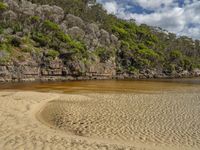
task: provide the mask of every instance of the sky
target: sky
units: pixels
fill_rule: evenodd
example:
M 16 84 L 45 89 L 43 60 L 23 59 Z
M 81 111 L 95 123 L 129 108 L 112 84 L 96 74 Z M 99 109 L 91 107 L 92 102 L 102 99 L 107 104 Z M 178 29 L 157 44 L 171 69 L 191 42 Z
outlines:
M 97 2 L 101 3 L 107 11 L 108 13 L 113 14 L 121 18 L 126 19 L 135 19 L 137 23 L 141 24 L 142 23 L 153 26 L 160 27 L 170 32 L 175 33 L 180 36 L 181 35 L 189 36 L 190 37 L 194 39 L 200 39 L 200 0 L 97 0 Z

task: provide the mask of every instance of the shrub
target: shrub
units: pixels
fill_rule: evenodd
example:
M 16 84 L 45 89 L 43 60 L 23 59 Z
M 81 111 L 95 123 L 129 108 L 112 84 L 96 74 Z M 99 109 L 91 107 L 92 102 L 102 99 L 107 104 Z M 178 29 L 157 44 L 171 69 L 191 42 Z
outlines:
M 3 27 L 0 26 L 0 34 L 2 34 L 4 30 Z
M 30 19 L 32 23 L 38 23 L 40 21 L 40 17 L 38 16 L 32 16 Z
M 12 45 L 16 47 L 19 47 L 20 46 L 22 42 L 20 38 L 18 37 L 13 37 L 10 42 L 11 44 Z
M 113 26 L 112 29 L 113 32 L 118 34 L 118 36 L 122 37 L 126 37 L 128 34 L 128 32 L 124 29 L 117 26 Z
M 7 3 L 0 2 L 0 11 L 4 11 L 9 7 L 5 4 Z
M 130 47 L 129 43 L 127 41 L 123 41 L 122 39 L 121 44 L 121 48 L 124 49 L 129 49 Z
M 0 46 L 0 50 L 5 50 L 3 51 L 11 52 L 12 48 L 10 44 L 8 43 L 1 43 Z
M 23 25 L 21 23 L 17 22 L 13 25 L 12 24 L 13 33 L 15 34 L 17 32 L 21 32 L 23 29 Z
M 46 30 L 54 31 L 58 31 L 60 29 L 58 25 L 56 23 L 52 22 L 49 20 L 45 20 L 43 24 L 44 26 L 44 28 L 48 29 Z
M 186 57 L 184 57 L 183 61 L 184 65 L 184 69 L 187 70 L 192 70 L 194 66 L 193 67 L 193 63 L 191 59 L 192 58 Z
M 170 74 L 174 71 L 176 70 L 176 65 L 171 63 L 167 64 L 165 64 L 164 68 L 165 66 L 165 73 Z
M 140 49 L 138 52 L 138 53 L 148 59 L 154 59 L 159 58 L 159 55 L 154 51 L 150 49 L 146 48 L 147 49 Z
M 53 58 L 54 59 L 59 56 L 59 52 L 54 50 L 48 50 L 47 55 L 48 56 Z
M 96 49 L 96 55 L 99 56 L 99 57 L 102 63 L 103 62 L 104 62 L 110 59 L 114 54 L 114 50 L 109 50 L 105 48 L 101 47 L 100 47 Z
M 136 68 L 132 66 L 129 66 L 128 69 L 128 71 L 134 74 L 138 74 L 139 72 L 140 71 Z
M 69 48 L 70 48 L 76 51 L 80 52 L 84 52 L 85 50 L 86 49 L 84 44 L 78 41 L 72 40 L 68 42 Z
M 37 33 L 33 33 L 32 38 L 34 41 L 40 44 L 40 46 L 44 47 L 45 46 L 49 43 L 50 39 L 49 37 L 39 32 L 35 32 Z
M 69 35 L 68 35 L 61 31 L 57 32 L 55 35 L 60 41 L 65 42 L 70 42 L 72 40 Z
M 179 50 L 174 50 L 170 52 L 170 58 L 173 59 L 177 59 L 182 58 L 183 55 L 182 54 Z

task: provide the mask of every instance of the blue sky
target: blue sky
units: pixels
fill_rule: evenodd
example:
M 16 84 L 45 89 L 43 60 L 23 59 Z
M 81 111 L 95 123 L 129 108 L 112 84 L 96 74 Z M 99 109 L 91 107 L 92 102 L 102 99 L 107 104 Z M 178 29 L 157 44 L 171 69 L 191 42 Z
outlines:
M 108 12 L 109 13 L 114 14 L 121 18 L 128 19 L 134 19 L 139 23 L 145 23 L 149 25 L 154 26 L 160 27 L 169 31 L 177 34 L 178 35 L 185 35 L 191 37 L 195 39 L 200 39 L 200 0 L 97 0 L 97 2 L 101 3 Z

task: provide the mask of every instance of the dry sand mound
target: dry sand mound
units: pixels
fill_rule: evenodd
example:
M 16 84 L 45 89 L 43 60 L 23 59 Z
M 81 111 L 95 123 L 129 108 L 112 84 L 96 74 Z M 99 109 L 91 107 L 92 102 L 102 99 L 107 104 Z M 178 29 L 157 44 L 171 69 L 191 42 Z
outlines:
M 163 94 L 98 94 L 76 95 L 31 92 L 30 92 L 0 92 L 0 150 L 88 150 L 147 150 L 200 150 L 200 93 L 186 94 L 165 93 Z

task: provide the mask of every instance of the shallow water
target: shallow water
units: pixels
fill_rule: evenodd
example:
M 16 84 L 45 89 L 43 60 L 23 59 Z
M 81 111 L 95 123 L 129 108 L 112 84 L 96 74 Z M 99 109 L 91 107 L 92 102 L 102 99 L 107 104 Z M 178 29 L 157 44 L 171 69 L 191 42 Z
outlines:
M 174 91 L 178 92 L 178 91 L 182 92 L 184 91 L 191 92 L 195 91 L 200 90 L 200 78 L 191 78 L 189 79 L 169 79 L 141 80 L 103 80 L 81 81 L 76 81 L 54 82 L 44 82 L 22 83 L 2 83 L 0 86 L 0 90 L 18 90 L 39 91 L 44 91 L 46 92 L 51 91 L 69 93 L 89 93 L 93 92 L 97 93 L 106 92 L 118 92 L 122 93 L 127 92 L 146 92 L 150 93 L 166 91 Z

